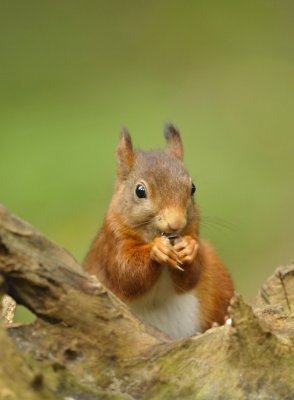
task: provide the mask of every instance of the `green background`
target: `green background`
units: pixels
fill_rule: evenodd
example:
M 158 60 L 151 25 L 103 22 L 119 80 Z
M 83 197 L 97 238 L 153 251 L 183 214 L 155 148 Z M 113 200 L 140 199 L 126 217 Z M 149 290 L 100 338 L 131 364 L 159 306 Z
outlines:
M 142 148 L 157 148 L 164 145 L 162 130 L 165 121 L 173 121 L 181 130 L 185 146 L 185 162 L 197 186 L 197 200 L 203 215 L 202 236 L 210 240 L 232 272 L 238 289 L 248 300 L 253 297 L 264 280 L 278 265 L 288 263 L 294 256 L 293 180 L 294 128 L 293 108 L 294 90 L 294 5 L 293 1 L 133 1 L 1 1 L 0 22 L 1 72 L 0 137 L 0 201 L 21 217 L 27 220 L 53 240 L 70 250 L 81 261 L 89 244 L 101 223 L 111 196 L 115 175 L 115 151 L 121 126 L 126 125 L 132 134 L 135 145 Z

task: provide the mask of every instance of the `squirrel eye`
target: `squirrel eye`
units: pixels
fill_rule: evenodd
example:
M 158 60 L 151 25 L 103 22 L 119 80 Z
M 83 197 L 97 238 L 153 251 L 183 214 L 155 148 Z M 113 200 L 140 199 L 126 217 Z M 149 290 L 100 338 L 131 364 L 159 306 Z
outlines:
M 191 192 L 192 197 L 196 191 L 196 187 L 194 183 L 192 183 Z
M 147 197 L 146 190 L 144 186 L 145 185 L 139 184 L 136 187 L 136 188 L 135 192 L 138 198 L 145 198 Z

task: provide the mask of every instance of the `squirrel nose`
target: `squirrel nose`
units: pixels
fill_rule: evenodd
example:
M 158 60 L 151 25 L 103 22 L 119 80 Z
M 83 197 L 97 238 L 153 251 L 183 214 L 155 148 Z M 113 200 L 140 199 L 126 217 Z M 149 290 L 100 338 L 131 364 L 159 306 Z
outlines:
M 175 223 L 170 224 L 172 223 L 168 223 L 168 228 L 172 231 L 174 232 L 179 231 L 185 227 L 185 223 L 173 224 Z
M 172 208 L 167 208 L 163 210 L 161 215 L 159 216 L 160 224 L 160 229 L 167 234 L 176 233 L 180 232 L 186 225 L 187 223 L 186 214 L 180 210 L 176 208 L 170 207 Z
M 185 227 L 186 223 L 186 219 L 184 216 L 178 215 L 173 215 L 175 216 L 170 216 L 167 221 L 168 222 L 168 226 L 171 231 L 179 231 Z

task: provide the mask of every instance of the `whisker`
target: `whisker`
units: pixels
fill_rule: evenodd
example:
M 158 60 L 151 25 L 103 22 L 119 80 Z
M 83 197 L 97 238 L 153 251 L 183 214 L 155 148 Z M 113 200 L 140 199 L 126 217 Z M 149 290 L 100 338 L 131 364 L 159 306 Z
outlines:
M 140 223 L 136 225 L 134 225 L 134 228 L 138 228 L 142 226 L 146 225 L 152 222 L 153 219 L 151 219 Z
M 219 228 L 225 229 L 229 231 L 234 232 L 237 230 L 237 225 L 231 222 L 229 222 L 217 217 L 213 217 L 205 215 L 200 218 L 202 226 L 217 228 L 221 229 Z
M 216 229 L 220 230 L 224 229 L 231 232 L 236 232 L 237 230 L 237 225 L 231 222 L 226 221 L 220 218 L 206 215 L 201 215 L 197 213 L 197 217 L 199 217 L 201 226 L 204 227 Z M 133 228 L 139 228 L 152 223 L 154 219 L 155 218 L 152 218 L 137 224 L 133 226 L 135 227 Z

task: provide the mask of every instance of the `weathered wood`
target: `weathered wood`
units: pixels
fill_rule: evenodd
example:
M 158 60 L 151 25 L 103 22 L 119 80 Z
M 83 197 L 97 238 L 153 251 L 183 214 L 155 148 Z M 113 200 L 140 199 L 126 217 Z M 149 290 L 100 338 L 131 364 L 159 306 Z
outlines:
M 32 371 L 32 376 L 38 376 L 42 393 L 34 390 L 35 397 L 19 397 L 15 387 L 7 381 L 7 374 L 0 374 L 0 390 L 9 388 L 12 398 L 51 398 L 98 399 L 257 399 L 294 399 L 294 322 L 293 318 L 294 280 L 294 266 L 279 270 L 263 287 L 257 299 L 254 310 L 236 294 L 228 312 L 233 324 L 211 329 L 202 335 L 175 341 L 156 330 L 145 325 L 130 313 L 126 306 L 94 279 L 84 274 L 77 262 L 65 251 L 45 238 L 31 226 L 10 214 L 5 208 L 0 207 L 0 275 L 4 281 L 2 288 L 18 302 L 29 308 L 38 318 L 34 324 L 8 328 L 9 339 L 2 328 L 0 339 L 0 351 L 3 366 L 8 363 L 19 370 L 19 362 Z M 32 378 L 22 375 L 18 379 L 32 392 Z M 15 361 L 3 351 L 3 347 L 12 349 L 19 361 Z M 284 277 L 273 284 L 271 280 L 277 279 L 277 275 Z
M 4 295 L 2 299 L 2 305 L 1 303 L 2 309 L 2 314 L 0 311 L 1 317 L 3 320 L 4 324 L 8 326 L 12 324 L 14 320 L 15 313 L 16 307 L 16 302 L 10 296 Z
M 278 305 L 283 307 L 285 313 L 290 314 L 294 312 L 294 262 L 293 264 L 286 267 L 279 267 L 271 277 L 267 281 L 260 290 L 255 300 L 255 305 L 259 307 L 263 307 L 268 305 L 273 306 Z

